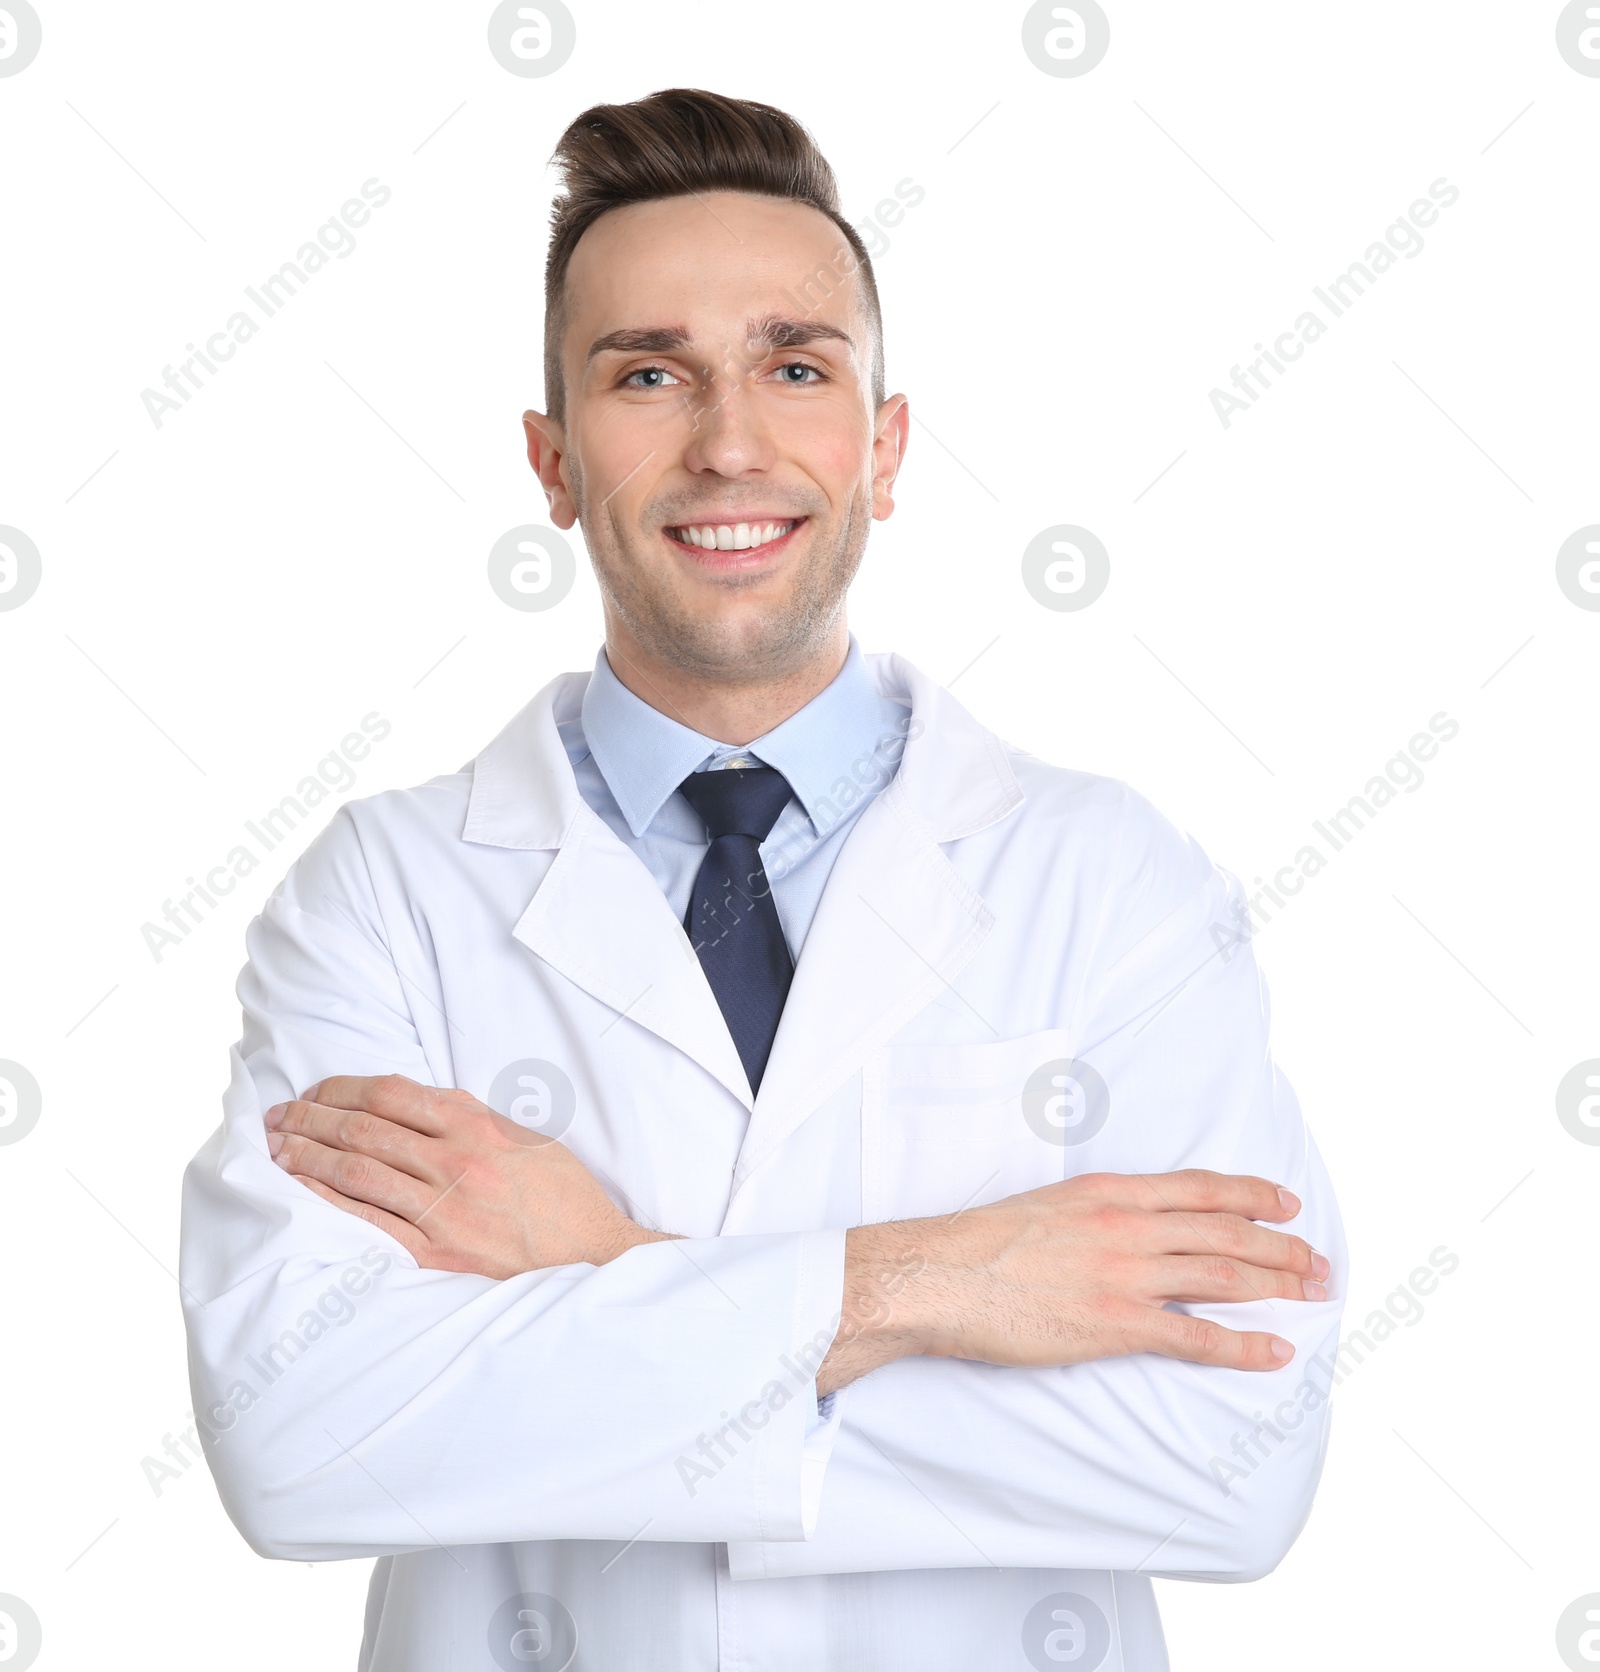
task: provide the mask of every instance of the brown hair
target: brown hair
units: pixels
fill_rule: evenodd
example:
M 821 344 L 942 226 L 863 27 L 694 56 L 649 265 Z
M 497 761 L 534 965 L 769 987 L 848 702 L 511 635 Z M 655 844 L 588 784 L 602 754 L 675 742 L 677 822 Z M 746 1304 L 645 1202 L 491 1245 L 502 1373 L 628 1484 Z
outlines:
M 879 404 L 885 398 L 881 312 L 870 258 L 861 239 L 840 213 L 835 174 L 804 126 L 776 107 L 696 89 L 667 89 L 627 104 L 593 106 L 566 128 L 551 159 L 561 173 L 564 191 L 554 199 L 545 280 L 545 396 L 550 417 L 564 422 L 565 392 L 560 352 L 566 323 L 565 282 L 573 252 L 584 231 L 605 212 L 634 203 L 721 190 L 792 199 L 825 213 L 839 229 L 850 252 L 839 251 L 833 263 L 797 280 L 801 297 L 816 287 L 824 297 L 851 272 L 859 274 L 873 340 L 873 397 Z

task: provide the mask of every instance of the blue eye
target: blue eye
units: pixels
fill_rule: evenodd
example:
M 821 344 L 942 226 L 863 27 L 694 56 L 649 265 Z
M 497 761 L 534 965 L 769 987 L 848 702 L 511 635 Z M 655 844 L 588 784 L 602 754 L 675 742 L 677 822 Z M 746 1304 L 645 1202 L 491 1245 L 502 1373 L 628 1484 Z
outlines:
M 820 380 L 822 374 L 814 367 L 806 363 L 795 362 L 779 368 L 780 373 L 801 372 L 811 374 Z M 784 376 L 780 379 L 797 385 L 801 384 L 801 379 Z
M 624 377 L 623 383 L 638 388 L 657 389 L 665 387 L 665 379 L 672 375 L 664 367 L 652 366 L 638 369 Z M 632 383 L 635 378 L 650 378 L 662 380 L 643 384 Z

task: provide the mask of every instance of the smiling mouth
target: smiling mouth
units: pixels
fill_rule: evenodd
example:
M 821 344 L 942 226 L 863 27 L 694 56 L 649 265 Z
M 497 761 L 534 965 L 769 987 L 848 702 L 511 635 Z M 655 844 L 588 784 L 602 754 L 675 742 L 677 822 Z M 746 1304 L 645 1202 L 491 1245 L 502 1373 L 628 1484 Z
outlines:
M 666 534 L 680 544 L 704 550 L 741 551 L 755 550 L 783 539 L 806 519 L 801 518 L 778 521 L 709 525 L 686 525 L 666 528 Z

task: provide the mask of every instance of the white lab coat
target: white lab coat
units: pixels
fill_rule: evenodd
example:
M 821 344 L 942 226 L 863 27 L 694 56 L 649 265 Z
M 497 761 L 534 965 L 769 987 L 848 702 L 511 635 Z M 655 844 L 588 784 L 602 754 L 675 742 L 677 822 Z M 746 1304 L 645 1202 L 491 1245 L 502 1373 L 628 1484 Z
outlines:
M 1165 1667 L 1149 1574 L 1236 1581 L 1271 1571 L 1306 1520 L 1326 1444 L 1326 1353 L 1337 1340 L 1339 1300 L 1188 1309 L 1294 1341 L 1298 1358 L 1276 1373 L 1238 1373 L 1145 1354 L 1044 1371 L 914 1357 L 844 1388 L 820 1423 L 811 1376 L 838 1323 L 846 1226 L 960 1210 L 1085 1171 L 1163 1172 L 1187 1166 L 1260 1174 L 1292 1187 L 1305 1205 L 1293 1227 L 1330 1257 L 1338 1298 L 1346 1260 L 1333 1192 L 1293 1096 L 1268 1053 L 1268 1004 L 1238 919 L 1239 885 L 1130 789 L 1013 751 L 900 657 L 869 656 L 878 687 L 913 704 L 902 766 L 845 843 L 811 927 L 757 1098 L 686 936 L 644 865 L 582 801 L 555 727 L 577 709 L 587 675 L 559 676 L 462 772 L 346 805 L 251 925 L 225 1120 L 186 1173 L 182 1267 L 196 1408 L 228 1513 L 262 1555 L 309 1560 L 377 1555 L 362 1672 L 510 1667 L 865 1672 L 892 1668 Z M 261 1112 L 331 1073 L 397 1073 L 486 1097 L 504 1070 L 535 1061 L 518 1114 L 553 1127 L 635 1219 L 690 1238 L 504 1281 L 419 1269 L 394 1241 L 304 1190 L 269 1160 Z M 1061 1143 L 1025 1085 L 1069 1060 L 1091 1064 L 1110 1092 L 1103 1124 L 1086 1142 Z

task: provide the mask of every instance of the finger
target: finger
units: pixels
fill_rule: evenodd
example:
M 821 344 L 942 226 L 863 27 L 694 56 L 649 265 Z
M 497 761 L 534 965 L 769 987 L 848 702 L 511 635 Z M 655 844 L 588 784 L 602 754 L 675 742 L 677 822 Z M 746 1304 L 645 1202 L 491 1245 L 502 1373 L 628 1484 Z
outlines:
M 1144 1308 L 1144 1317 L 1131 1329 L 1131 1352 L 1150 1351 L 1189 1362 L 1243 1370 L 1264 1371 L 1281 1369 L 1294 1358 L 1295 1348 L 1285 1338 L 1265 1332 L 1230 1330 L 1210 1320 L 1155 1308 Z
M 1269 1229 L 1239 1215 L 1177 1212 L 1145 1215 L 1141 1226 L 1150 1253 L 1171 1254 L 1211 1254 L 1241 1259 L 1253 1265 L 1287 1271 L 1322 1281 L 1329 1276 L 1330 1262 L 1301 1237 Z
M 1098 1188 L 1112 1203 L 1154 1211 L 1231 1213 L 1250 1220 L 1282 1221 L 1292 1219 L 1302 1210 L 1300 1200 L 1289 1190 L 1257 1176 L 1224 1174 L 1201 1169 L 1188 1169 L 1171 1173 L 1134 1175 L 1103 1174 L 1095 1176 Z
M 327 1147 L 298 1135 L 273 1133 L 268 1136 L 275 1163 L 291 1174 L 314 1178 L 344 1196 L 384 1210 L 414 1223 L 440 1198 L 438 1189 L 362 1154 Z
M 1254 1265 L 1241 1260 L 1209 1255 L 1167 1257 L 1156 1262 L 1150 1293 L 1153 1299 L 1165 1302 L 1246 1302 L 1273 1299 L 1319 1301 L 1327 1299 L 1327 1290 L 1321 1282 L 1298 1273 Z
M 332 1076 L 306 1091 L 306 1100 L 327 1106 L 369 1112 L 428 1136 L 441 1137 L 449 1132 L 447 1093 L 421 1084 L 402 1075 L 390 1074 L 376 1077 Z
M 267 1111 L 268 1132 L 303 1137 L 328 1148 L 366 1155 L 434 1186 L 444 1183 L 443 1168 L 435 1153 L 439 1142 L 365 1110 L 329 1106 L 307 1100 L 295 1100 Z
M 406 1221 L 370 1204 L 346 1197 L 314 1178 L 305 1175 L 291 1174 L 298 1182 L 331 1204 L 387 1233 L 408 1250 L 419 1263 L 424 1263 L 429 1246 L 427 1236 Z

